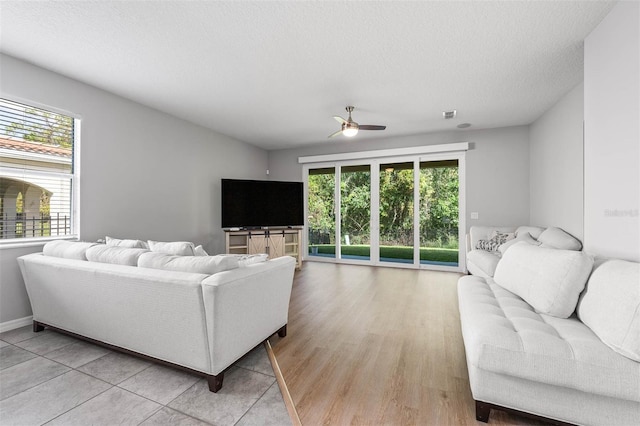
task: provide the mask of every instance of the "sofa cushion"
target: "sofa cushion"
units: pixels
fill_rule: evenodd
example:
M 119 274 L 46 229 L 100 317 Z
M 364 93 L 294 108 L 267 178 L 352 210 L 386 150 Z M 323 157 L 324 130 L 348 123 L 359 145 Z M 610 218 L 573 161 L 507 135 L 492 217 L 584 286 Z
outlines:
M 582 249 L 582 243 L 574 237 L 559 228 L 554 227 L 550 227 L 540 234 L 537 240 L 541 243 L 543 247 L 548 247 L 566 250 L 575 250 L 577 251 Z
M 141 254 L 148 252 L 148 249 L 138 248 L 132 248 L 115 246 L 99 245 L 95 245 L 87 250 L 86 257 L 87 255 L 87 260 L 94 262 L 114 264 L 136 266 L 139 258 Z
M 97 244 L 88 242 L 78 242 L 62 240 L 57 240 L 55 241 L 51 241 L 45 244 L 43 248 L 43 254 L 46 256 L 58 257 L 62 258 L 82 260 L 87 260 L 86 251 Z
M 580 319 L 606 344 L 617 352 L 633 360 L 640 362 L 640 264 L 621 260 L 609 260 L 597 265 L 594 269 L 578 304 L 577 313 Z
M 158 269 L 206 274 L 213 274 L 227 270 L 239 268 L 238 259 L 233 256 L 218 255 L 216 256 L 180 256 L 154 252 L 148 252 L 141 255 L 138 261 L 138 266 L 145 268 Z
M 458 282 L 458 300 L 466 354 L 469 364 L 483 370 L 542 383 L 575 389 L 586 392 L 634 401 L 640 401 L 640 364 L 615 353 L 606 345 L 585 325 L 574 316 L 567 319 L 562 319 L 538 313 L 522 299 L 488 279 L 472 276 L 462 276 Z
M 574 312 L 580 294 L 584 287 L 593 265 L 593 259 L 584 252 L 546 248 L 536 246 L 523 242 L 518 242 L 507 250 L 496 268 L 494 279 L 496 283 L 522 298 L 540 312 L 562 318 L 567 318 Z
M 149 240 L 148 242 L 150 250 L 153 252 L 163 253 L 172 255 L 185 256 L 195 256 L 195 245 L 190 242 L 161 242 Z
M 498 254 L 478 249 L 467 252 L 467 268 L 472 274 L 484 277 L 492 277 L 494 274 L 500 258 Z
M 106 244 L 109 246 L 116 246 L 130 248 L 141 248 L 148 249 L 149 247 L 145 241 L 133 239 L 121 239 L 113 238 L 109 236 L 106 236 Z

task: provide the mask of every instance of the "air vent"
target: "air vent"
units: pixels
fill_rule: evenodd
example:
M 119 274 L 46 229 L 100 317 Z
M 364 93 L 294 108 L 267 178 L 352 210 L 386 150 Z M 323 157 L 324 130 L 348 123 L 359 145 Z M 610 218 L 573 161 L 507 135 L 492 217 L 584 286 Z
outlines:
M 443 118 L 446 119 L 451 119 L 455 117 L 456 115 L 456 110 L 451 110 L 453 111 L 443 111 Z

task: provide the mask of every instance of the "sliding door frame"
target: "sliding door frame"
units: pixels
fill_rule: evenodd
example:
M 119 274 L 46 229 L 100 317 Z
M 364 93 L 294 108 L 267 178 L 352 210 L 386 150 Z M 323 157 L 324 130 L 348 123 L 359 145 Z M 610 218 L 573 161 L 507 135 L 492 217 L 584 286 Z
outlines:
M 469 143 L 431 146 L 405 149 L 374 151 L 307 157 L 300 157 L 299 161 L 302 165 L 302 176 L 304 191 L 304 212 L 308 215 L 308 189 L 309 170 L 321 168 L 334 168 L 335 176 L 334 191 L 335 239 L 335 258 L 328 258 L 309 256 L 308 219 L 305 219 L 302 250 L 303 259 L 324 262 L 371 265 L 378 266 L 460 272 L 466 272 L 466 173 L 466 152 Z M 458 160 L 458 245 L 458 266 L 449 266 L 420 263 L 420 205 L 414 200 L 420 200 L 419 183 L 421 161 Z M 380 194 L 380 163 L 413 163 L 414 181 L 413 238 L 413 263 L 380 262 L 379 242 L 380 222 L 379 218 Z M 343 166 L 370 165 L 370 260 L 343 259 L 341 253 L 341 172 Z M 421 153 L 420 148 L 426 151 Z

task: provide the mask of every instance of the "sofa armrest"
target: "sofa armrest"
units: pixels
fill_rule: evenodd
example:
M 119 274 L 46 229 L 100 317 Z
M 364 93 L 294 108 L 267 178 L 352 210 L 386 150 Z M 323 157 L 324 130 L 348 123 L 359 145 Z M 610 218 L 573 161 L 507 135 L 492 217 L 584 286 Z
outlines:
M 293 257 L 286 256 L 215 274 L 202 281 L 203 298 L 206 316 L 208 341 L 211 359 L 211 372 L 217 375 L 254 347 L 287 324 L 289 303 L 296 261 Z

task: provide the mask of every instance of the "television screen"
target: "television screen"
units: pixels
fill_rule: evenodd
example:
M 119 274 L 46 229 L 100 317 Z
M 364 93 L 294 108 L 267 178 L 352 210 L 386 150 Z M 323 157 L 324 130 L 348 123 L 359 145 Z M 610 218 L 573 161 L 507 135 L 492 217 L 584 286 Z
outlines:
M 222 228 L 247 228 L 270 227 L 302 226 L 304 222 L 303 201 L 303 184 L 299 182 L 267 181 L 253 180 L 221 179 L 222 204 Z

